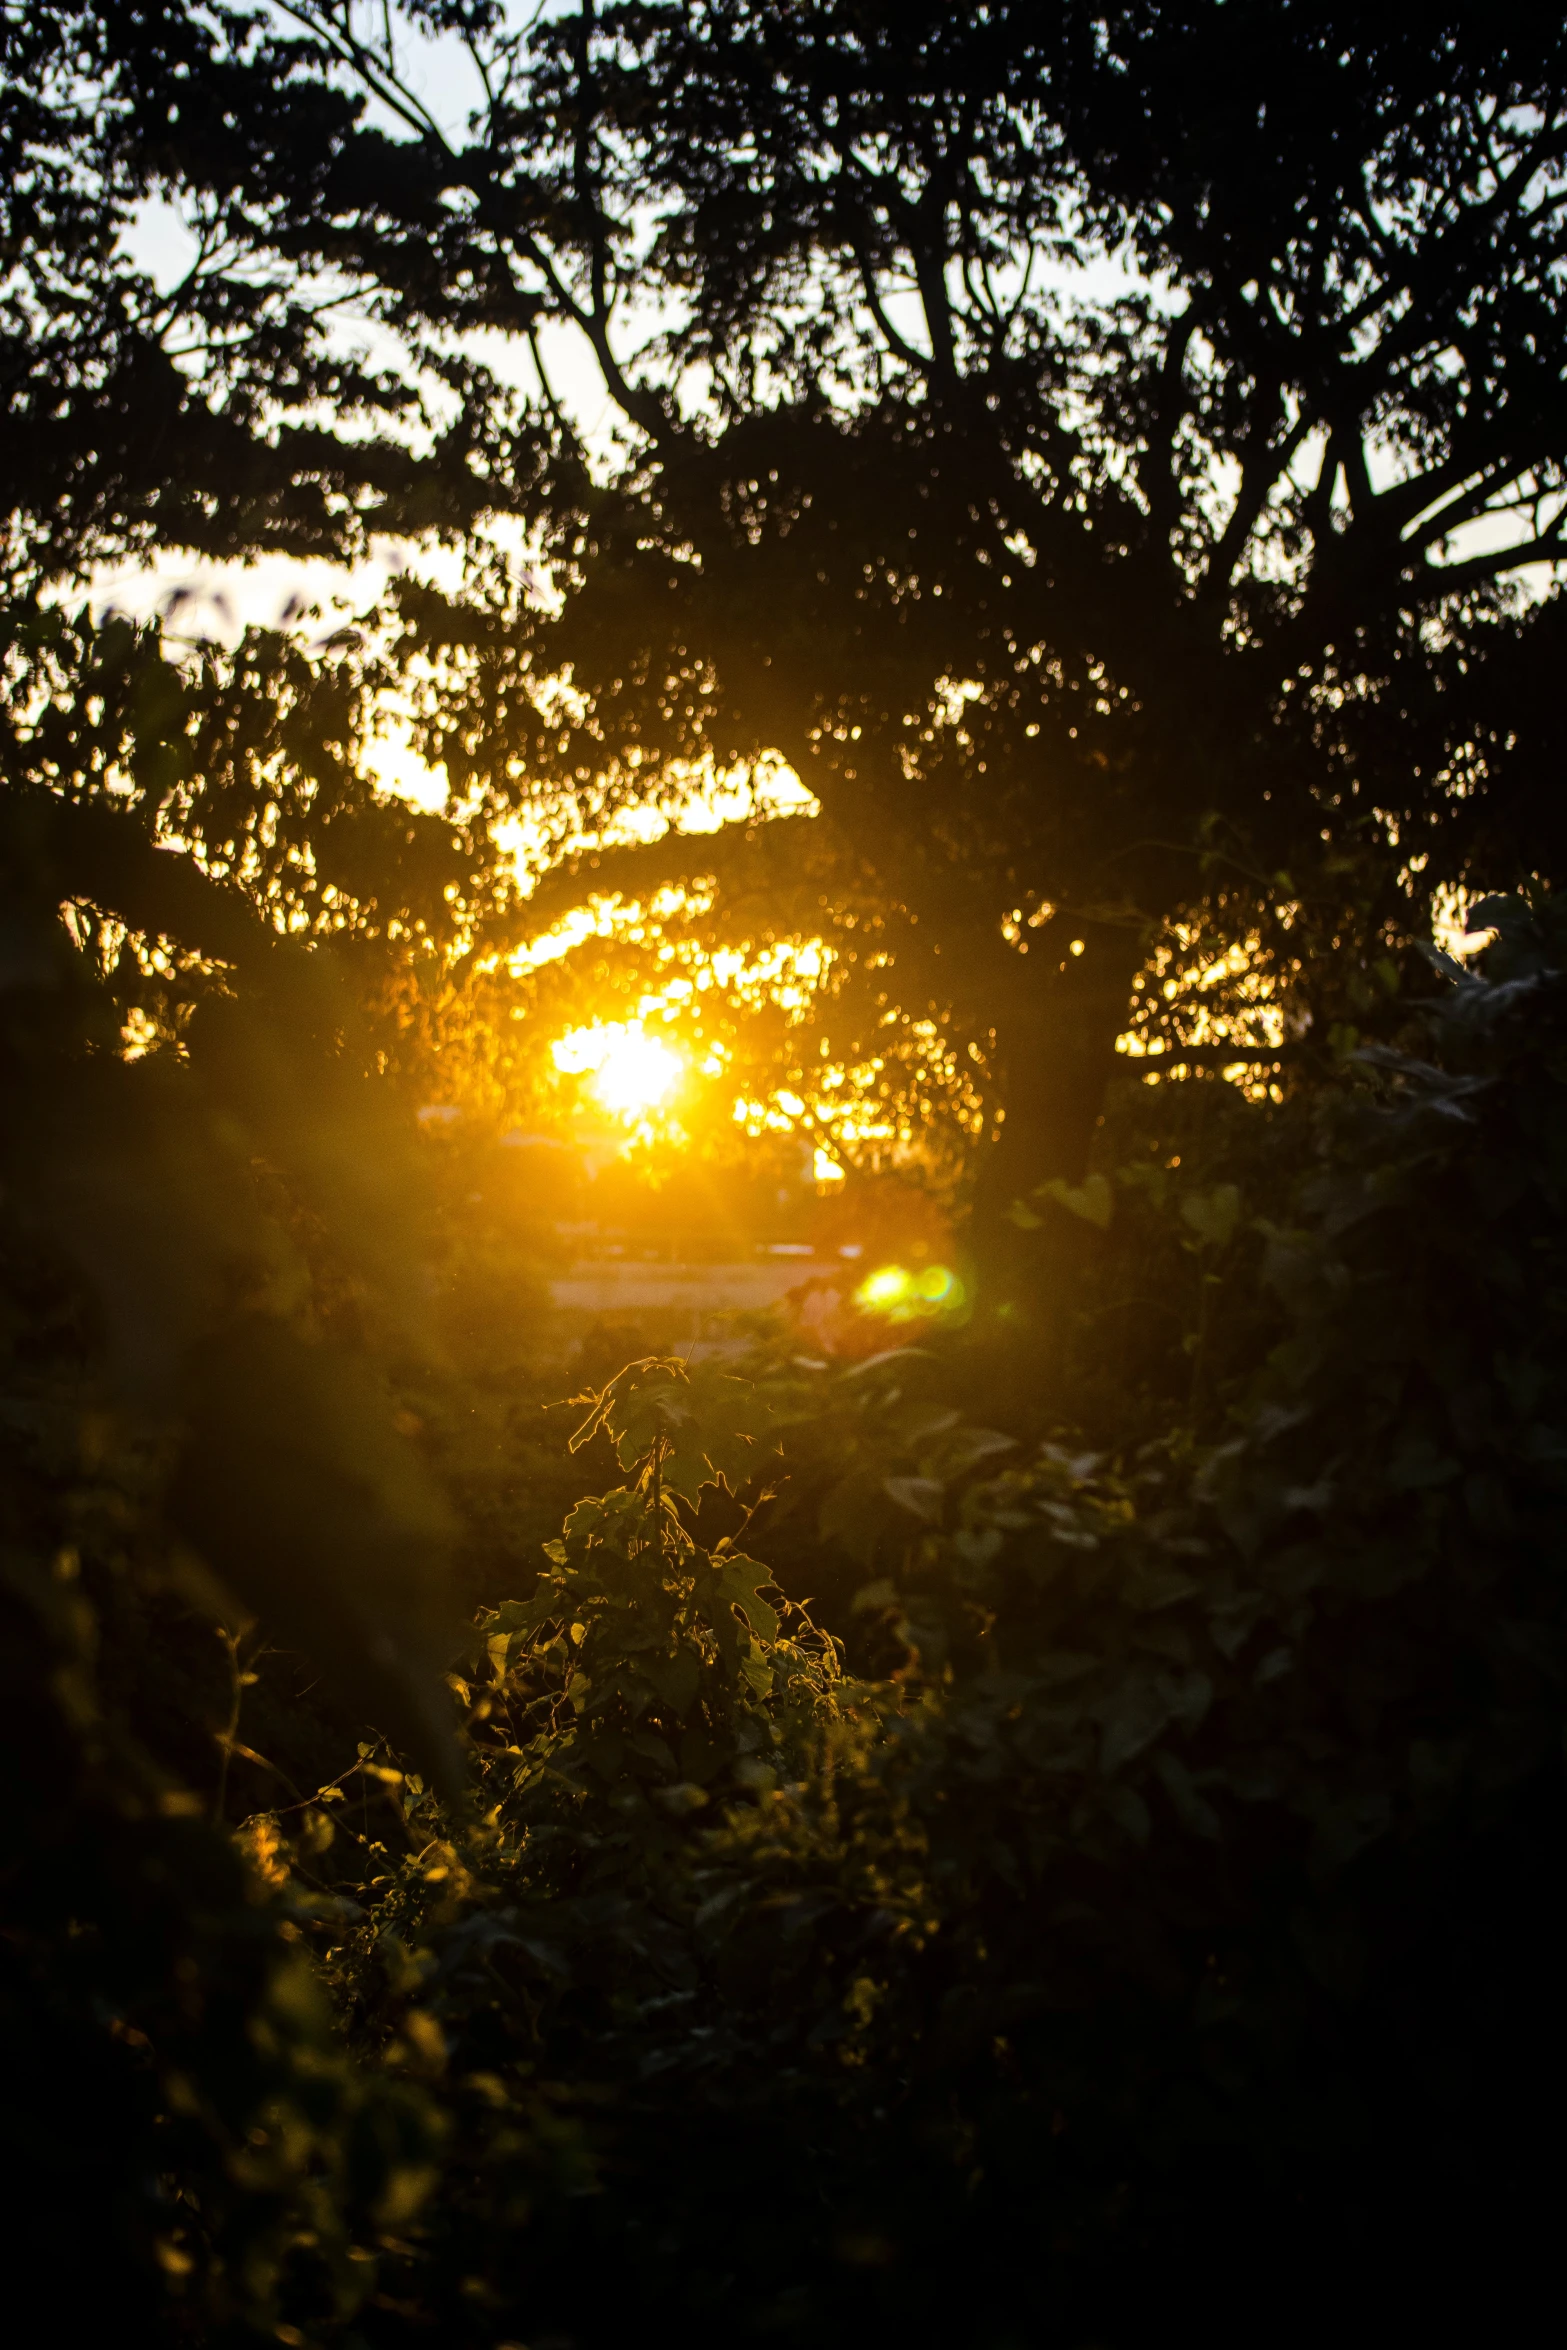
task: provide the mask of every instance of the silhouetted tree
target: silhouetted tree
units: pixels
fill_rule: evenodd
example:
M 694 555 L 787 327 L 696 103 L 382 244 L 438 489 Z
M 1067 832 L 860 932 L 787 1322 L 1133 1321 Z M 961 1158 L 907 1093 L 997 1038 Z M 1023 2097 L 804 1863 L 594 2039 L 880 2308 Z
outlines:
M 618 803 L 677 798 L 692 763 L 788 759 L 821 806 L 791 832 L 792 892 L 763 833 L 663 840 L 560 877 L 551 895 L 716 875 L 717 915 L 753 900 L 763 858 L 771 924 L 825 932 L 852 978 L 827 1012 L 835 1051 L 871 1049 L 889 1014 L 925 1020 L 971 1060 L 1001 1142 L 980 1187 L 990 1225 L 1042 1176 L 1080 1173 L 1147 934 L 1199 903 L 1215 856 L 1287 899 L 1306 864 L 1370 838 L 1398 844 L 1380 920 L 1400 926 L 1437 881 L 1558 870 L 1551 673 L 1561 607 L 1517 582 L 1564 555 L 1563 254 L 1567 228 L 1567 39 L 1535 9 L 1148 6 L 586 5 L 517 23 L 486 0 L 377 12 L 302 0 L 270 17 L 148 5 L 92 17 L 129 187 L 168 186 L 222 231 L 189 296 L 197 342 L 318 405 L 327 378 L 271 359 L 261 302 L 231 343 L 222 289 L 255 279 L 318 370 L 334 349 L 305 289 L 357 290 L 404 339 L 403 399 L 444 370 L 472 416 L 494 413 L 472 330 L 502 336 L 537 367 L 509 476 L 500 454 L 462 493 L 524 515 L 558 594 L 405 600 L 409 642 L 447 661 L 424 738 L 457 782 L 596 820 Z M 300 450 L 256 427 L 275 477 L 295 484 L 370 465 L 355 411 L 395 417 L 390 377 L 358 375 L 342 423 Z M 617 420 L 614 449 L 594 451 L 548 373 L 562 326 L 580 336 Z M 416 43 L 468 76 L 474 111 L 459 134 L 422 98 Z M 219 497 L 226 528 L 260 543 L 265 517 Z M 158 529 L 180 530 L 178 496 L 161 487 Z

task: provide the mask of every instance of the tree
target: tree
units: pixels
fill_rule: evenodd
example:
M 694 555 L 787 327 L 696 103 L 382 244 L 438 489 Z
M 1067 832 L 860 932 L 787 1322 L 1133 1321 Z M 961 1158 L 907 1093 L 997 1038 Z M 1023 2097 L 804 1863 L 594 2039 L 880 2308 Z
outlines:
M 233 12 L 166 7 L 97 7 L 92 0 L 31 0 L 0 15 L 0 395 L 5 426 L 0 467 L 8 574 L 29 583 L 78 575 L 105 557 L 174 546 L 219 559 L 267 551 L 353 557 L 373 531 L 465 530 L 480 512 L 504 506 L 528 470 L 481 373 L 426 351 L 422 383 L 361 357 L 344 339 L 334 290 L 297 268 L 290 223 L 311 193 L 290 176 L 295 142 L 305 119 L 328 145 L 353 133 L 356 105 L 322 83 L 276 92 L 277 42 Z M 129 237 L 148 206 L 177 191 L 185 195 L 185 265 L 160 285 Z M 151 79 L 188 93 L 180 154 L 166 152 L 138 105 L 138 90 Z M 247 213 L 235 213 L 235 178 L 280 241 L 276 256 L 259 255 Z
M 1560 869 L 1548 678 L 1561 605 L 1518 582 L 1567 554 L 1561 262 L 1567 231 L 1567 36 L 1530 9 L 1236 11 L 1207 0 L 1116 9 L 748 4 L 579 6 L 518 25 L 486 0 L 363 15 L 342 0 L 297 0 L 276 18 L 152 7 L 101 19 L 137 171 L 220 213 L 234 247 L 295 281 L 359 286 L 409 339 L 406 381 L 480 325 L 530 353 L 529 476 L 496 484 L 495 500 L 529 519 L 554 595 L 508 587 L 458 609 L 410 596 L 405 645 L 445 662 L 423 736 L 456 785 L 595 822 L 625 803 L 678 804 L 696 771 L 787 759 L 815 795 L 788 896 L 766 828 L 617 852 L 552 884 L 552 895 L 715 877 L 719 921 L 768 867 L 772 921 L 826 933 L 854 981 L 824 1018 L 840 1058 L 915 1020 L 972 1065 L 998 1145 L 980 1182 L 982 1228 L 1044 1177 L 1080 1175 L 1148 936 L 1199 907 L 1217 854 L 1266 899 L 1298 895 L 1307 866 L 1369 837 L 1397 847 L 1374 925 L 1407 931 L 1435 884 Z M 542 328 L 582 339 L 619 420 L 613 455 L 596 457 L 553 383 Z M 461 137 L 419 96 L 418 41 L 466 61 L 477 105 Z

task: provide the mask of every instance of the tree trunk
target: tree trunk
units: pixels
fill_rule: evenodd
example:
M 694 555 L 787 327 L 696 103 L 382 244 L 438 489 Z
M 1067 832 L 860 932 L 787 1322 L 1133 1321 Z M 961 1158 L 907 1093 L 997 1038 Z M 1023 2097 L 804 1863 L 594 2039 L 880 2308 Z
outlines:
M 1115 1040 L 1124 1027 L 1143 942 L 1140 927 L 1058 916 L 1030 948 L 1043 968 L 1029 974 L 997 1032 L 1005 1113 L 976 1185 L 970 1235 L 979 1326 L 1027 1343 L 1029 1352 L 1057 1348 L 1093 1227 L 1066 1211 L 1047 1209 L 1038 1229 L 1020 1230 L 1010 1211 L 1055 1176 L 1077 1187 L 1086 1175 L 1108 1081 L 1116 1067 Z

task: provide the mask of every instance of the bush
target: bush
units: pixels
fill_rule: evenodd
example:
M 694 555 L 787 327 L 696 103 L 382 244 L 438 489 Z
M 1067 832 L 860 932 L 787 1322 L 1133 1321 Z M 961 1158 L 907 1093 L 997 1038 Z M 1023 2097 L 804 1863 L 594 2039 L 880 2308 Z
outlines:
M 1552 907 L 1499 901 L 1483 978 L 1448 968 L 1400 1041 L 1350 1053 L 1334 1083 L 1227 1130 L 1222 1160 L 1103 1167 L 1091 1204 L 1109 1236 L 1075 1343 L 1091 1362 L 1103 1293 L 1179 1290 L 1186 1336 L 1119 1449 L 1051 1424 L 1019 1393 L 997 1429 L 966 1416 L 973 1361 L 956 1335 L 845 1367 L 763 1346 L 745 1376 L 648 1360 L 589 1398 L 578 1460 L 617 1460 L 623 1483 L 579 1500 L 517 1597 L 482 1611 L 441 1707 L 440 1506 L 395 1421 L 384 1365 L 413 1362 L 388 1233 L 342 1190 L 372 1105 L 308 1021 L 262 1052 L 270 965 L 194 1028 L 185 1062 L 124 1064 L 91 1045 L 92 994 L 64 964 L 10 1029 L 11 1075 L 39 1110 L 7 1200 L 8 1929 L 2 1955 L 13 2210 L 58 2271 L 76 2330 L 131 2322 L 165 2340 L 606 2344 L 634 2324 L 703 2339 L 1140 2342 L 1183 2301 L 1214 2331 L 1306 2339 L 1355 2299 L 1365 2329 L 1482 2322 L 1551 2242 L 1538 2125 L 1560 2081 L 1564 1410 L 1562 1325 L 1567 997 Z M 308 1706 L 290 1695 L 208 1568 L 328 1668 Z M 128 1276 L 95 1242 L 94 1201 L 135 1241 Z M 1268 1183 L 1312 1107 L 1314 1145 L 1289 1191 Z M 113 2253 L 91 2268 L 66 2257 L 82 2230 Z M 238 1736 L 252 1673 L 263 1744 Z
M 1564 1437 L 1562 1330 L 1565 984 L 1528 910 L 1503 904 L 1487 979 L 1454 974 L 1422 1018 L 1427 1052 L 1363 1051 L 1320 1106 L 1316 1163 L 1257 1239 L 1285 1333 L 1217 1445 L 1170 1435 L 1128 1459 L 1008 1444 L 942 1402 L 961 1365 L 903 1352 L 851 1370 L 765 1363 L 755 1384 L 634 1365 L 597 1402 L 631 1482 L 575 1509 L 531 1599 L 489 1612 L 465 1679 L 478 1802 L 463 1824 L 416 1791 L 402 1859 L 378 1849 L 362 1923 L 327 1963 L 366 2056 L 417 2030 L 439 2054 L 457 2127 L 446 2184 L 411 2255 L 406 2293 L 444 2340 L 490 2342 L 499 2323 L 595 2345 L 650 2317 L 689 2337 L 848 2340 L 872 2326 L 956 2341 L 1142 2339 L 1173 2295 L 1236 2327 L 1266 2292 L 1268 2339 L 1305 2338 L 1352 2289 L 1370 2325 L 1494 2306 L 1498 2263 L 1518 2294 L 1550 2237 L 1537 2128 L 1560 2076 Z M 737 1546 L 767 1484 L 798 1468 L 817 1544 L 858 1565 L 849 1614 L 881 1625 L 892 1675 L 846 1679 L 829 1638 Z M 809 1546 L 776 1512 L 760 1548 L 790 1580 Z

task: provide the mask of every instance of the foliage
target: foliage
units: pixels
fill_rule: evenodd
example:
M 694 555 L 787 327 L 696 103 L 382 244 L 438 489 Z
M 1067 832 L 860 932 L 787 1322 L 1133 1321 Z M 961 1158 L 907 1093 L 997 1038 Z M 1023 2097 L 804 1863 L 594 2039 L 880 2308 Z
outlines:
M 329 2325 L 350 2315 L 374 2284 L 378 2245 L 405 2223 L 429 2188 L 442 2140 L 442 2115 L 416 2090 L 354 2068 L 291 1921 L 276 1908 L 167 1750 L 185 1725 L 165 1668 L 152 1691 L 127 1688 L 126 1660 L 168 1651 L 183 1622 L 173 1567 L 154 1552 L 138 1463 L 81 1456 L 82 1426 L 72 1395 L 36 1378 L 11 1404 L 31 1407 L 8 1441 L 4 1580 L 7 1846 L 0 2021 L 6 2060 L 3 2169 L 9 2226 L 48 2288 L 54 2322 L 68 2339 L 110 2329 L 140 2339 L 255 2341 L 299 2314 Z
M 253 2338 L 300 2308 L 347 2313 L 373 2285 L 376 2242 L 408 2217 L 429 2184 L 442 2123 L 426 2098 L 354 2071 L 289 1920 L 236 1853 L 224 1827 L 227 1790 L 280 1768 L 236 1738 L 249 1619 L 307 1647 L 340 1709 L 326 1746 L 360 1715 L 385 1724 L 454 1798 L 462 1785 L 440 1677 L 452 1636 L 449 1506 L 395 1426 L 385 1362 L 420 1346 L 416 1171 L 389 1096 L 353 1057 L 353 995 L 327 957 L 280 939 L 243 895 L 160 842 L 138 795 L 75 797 L 61 737 L 45 718 L 24 740 L 47 743 L 55 788 L 8 775 L 0 923 L 5 1427 L 7 2165 L 23 2225 L 62 2274 L 61 2327 L 187 2322 L 195 2338 Z M 102 655 L 97 702 L 70 706 L 81 735 L 137 751 L 159 732 L 179 685 L 150 644 L 37 622 L 45 657 L 74 642 Z M 125 974 L 117 989 L 60 918 L 62 900 L 162 945 L 162 976 L 186 998 L 179 1048 L 124 1056 Z M 105 2248 L 101 2263 L 76 2256 L 83 2235 Z M 293 1742 L 320 1749 L 306 1713 Z
M 1437 959 L 1424 1000 L 1376 984 L 1316 1081 L 1250 1099 L 1208 1075 L 1129 1089 L 1087 1179 L 1022 1203 L 1020 1246 L 1071 1220 L 1099 1252 L 1069 1337 L 1091 1441 L 951 1333 L 848 1369 L 777 1346 L 743 1380 L 710 1364 L 636 1363 L 590 1402 L 578 1454 L 626 1481 L 578 1500 L 511 1596 L 486 1608 L 454 1680 L 468 1751 L 458 1772 L 434 1670 L 453 1653 L 444 1514 L 386 1388 L 461 1398 L 418 1360 L 417 1180 L 322 947 L 290 949 L 229 888 L 103 809 L 124 889 L 177 888 L 186 934 L 224 952 L 174 1051 L 119 1057 L 119 1010 L 57 919 L 53 863 L 10 867 L 8 1225 L 13 1843 L 7 1866 L 11 2145 L 45 2149 L 25 2209 L 45 2242 L 67 2212 L 125 2251 L 102 2276 L 170 2337 L 387 2342 L 432 2326 L 457 2344 L 549 2328 L 591 2345 L 655 2311 L 686 2331 L 827 2339 L 894 2323 L 970 2339 L 1140 2339 L 1160 2302 L 1310 2263 L 1330 2296 L 1358 2265 L 1401 2275 L 1432 2229 L 1524 2262 L 1546 2240 L 1526 2102 L 1553 2072 L 1562 1719 L 1562 955 L 1553 900 L 1488 902 L 1485 977 Z M 1100 1334 L 1104 1311 L 1148 1297 L 1176 1334 L 1129 1385 Z M 236 1601 L 328 1675 L 314 1716 L 257 1653 Z M 66 2075 L 105 2117 L 90 2163 L 60 2141 L 54 2098 Z M 250 1810 L 238 1851 L 221 1831 L 233 1788 Z M 1474 2282 L 1455 2254 L 1433 2293 Z
M 17 599 L 0 614 L 0 672 L 5 682 L 3 760 L 8 827 L 40 827 L 32 854 L 45 857 L 54 831 L 61 887 L 119 924 L 121 981 L 129 980 L 138 944 L 183 949 L 183 967 L 161 973 L 174 1008 L 199 987 L 199 956 L 231 961 L 248 932 L 242 908 L 223 923 L 221 898 L 181 885 L 175 864 L 134 858 L 133 831 L 155 846 L 182 845 L 206 874 L 226 882 L 270 928 L 296 938 L 323 937 L 382 961 L 471 948 L 476 932 L 506 908 L 508 892 L 481 826 L 452 824 L 380 793 L 364 771 L 377 697 L 388 685 L 386 666 L 352 640 L 306 649 L 290 631 L 251 631 L 228 656 L 212 645 L 182 645 L 159 627 Z M 67 815 L 70 806 L 111 812 L 119 823 Z M 142 968 L 142 985 L 155 986 L 157 969 Z
M 791 1760 L 791 1727 L 810 1718 L 834 1686 L 835 1659 L 801 1610 L 797 1637 L 781 1638 L 779 1607 L 762 1595 L 772 1578 L 726 1535 L 704 1548 L 685 1524 L 706 1483 L 745 1482 L 762 1415 L 742 1385 L 728 1376 L 648 1359 L 612 1380 L 571 1442 L 577 1450 L 603 1427 L 634 1483 L 576 1504 L 559 1539 L 544 1546 L 545 1568 L 533 1597 L 480 1616 L 486 1651 L 514 1739 L 536 1727 L 513 1776 L 519 1797 L 537 1792 L 550 1804 L 564 1787 L 593 1829 L 575 1827 L 574 1841 L 614 1845 L 657 1812 L 638 1800 L 651 1784 L 666 1813 L 697 1810 L 736 1773 L 741 1784 L 771 1778 L 775 1749 Z M 601 1857 L 588 1865 L 591 1882 L 609 1865 Z
M 1141 2339 L 1170 2295 L 1207 2294 L 1223 2327 L 1278 2273 L 1315 2275 L 1277 2330 L 1304 2339 L 1350 2285 L 1432 2317 L 1489 2286 L 1495 2259 L 1537 2263 L 1551 2237 L 1528 2113 L 1561 2061 L 1553 1988 L 1563 1921 L 1551 1858 L 1562 1808 L 1564 1408 L 1560 1363 L 1563 991 L 1554 909 L 1495 901 L 1491 977 L 1452 971 L 1418 1019 L 1426 1055 L 1368 1050 L 1320 1102 L 1315 1163 L 1255 1233 L 1282 1336 L 1214 1444 L 1180 1432 L 1121 1457 L 976 1428 L 941 1394 L 962 1364 L 906 1350 L 846 1371 L 782 1360 L 745 1383 L 645 1362 L 610 1383 L 580 1433 L 606 1428 L 632 1481 L 575 1508 L 529 1599 L 486 1613 L 462 1681 L 481 1802 L 466 1829 L 418 1795 L 403 1860 L 375 1852 L 362 1922 L 326 1959 L 361 2046 L 392 2046 L 415 2001 L 453 2082 L 454 2156 L 405 2275 L 410 2304 L 457 2342 L 527 2323 L 595 2344 L 640 2315 L 699 2332 L 835 2341 L 894 2322 L 965 2341 Z M 808 1571 L 864 1660 L 858 1679 L 736 1546 L 744 1538 L 788 1588 Z M 1237 1190 L 1193 1187 L 1176 1219 L 1201 1254 L 1237 1241 Z M 579 2151 L 563 2204 L 538 2177 L 572 2120 Z M 782 1473 L 799 1489 L 791 1513 L 764 1502 Z

